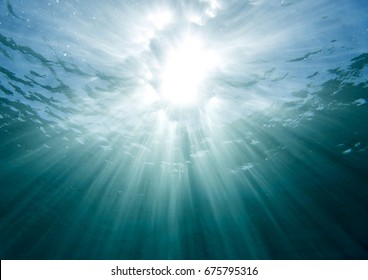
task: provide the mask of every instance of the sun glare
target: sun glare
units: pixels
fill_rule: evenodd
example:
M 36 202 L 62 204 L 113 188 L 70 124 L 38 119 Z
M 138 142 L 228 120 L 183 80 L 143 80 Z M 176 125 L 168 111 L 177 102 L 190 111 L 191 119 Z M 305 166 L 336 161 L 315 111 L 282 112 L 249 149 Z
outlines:
M 162 93 L 164 99 L 174 104 L 185 104 L 194 103 L 197 99 L 201 86 L 217 62 L 216 56 L 213 51 L 205 49 L 201 40 L 192 37 L 188 37 L 182 41 L 182 43 L 168 53 L 166 64 L 163 71 L 161 79 Z
M 161 11 L 157 13 L 151 14 L 149 15 L 148 19 L 156 28 L 160 30 L 162 29 L 171 22 L 172 18 L 172 15 L 170 11 L 166 10 L 165 11 Z

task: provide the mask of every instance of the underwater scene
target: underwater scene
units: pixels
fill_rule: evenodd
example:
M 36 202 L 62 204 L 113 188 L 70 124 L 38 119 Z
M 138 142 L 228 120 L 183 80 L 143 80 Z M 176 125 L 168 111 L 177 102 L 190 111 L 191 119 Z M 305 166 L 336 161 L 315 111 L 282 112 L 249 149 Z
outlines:
M 368 259 L 368 2 L 364 0 L 151 0 L 64 0 L 0 0 L 0 259 L 128 259 L 132 260 L 173 259 L 179 260 L 216 259 Z

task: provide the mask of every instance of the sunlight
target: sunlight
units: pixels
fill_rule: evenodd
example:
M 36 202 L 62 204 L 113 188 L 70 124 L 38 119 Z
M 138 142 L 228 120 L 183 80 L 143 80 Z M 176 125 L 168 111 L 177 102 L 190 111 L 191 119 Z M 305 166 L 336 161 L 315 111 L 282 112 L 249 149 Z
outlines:
M 205 49 L 201 40 L 191 37 L 187 37 L 177 48 L 169 52 L 165 66 L 161 78 L 162 94 L 165 100 L 175 104 L 185 104 L 194 103 L 197 99 L 200 87 L 211 71 L 217 63 L 217 57 L 213 51 Z
M 170 11 L 168 10 L 164 10 L 166 11 L 161 11 L 158 13 L 156 13 L 149 15 L 148 19 L 156 28 L 160 30 L 162 29 L 171 22 L 172 18 L 172 15 Z

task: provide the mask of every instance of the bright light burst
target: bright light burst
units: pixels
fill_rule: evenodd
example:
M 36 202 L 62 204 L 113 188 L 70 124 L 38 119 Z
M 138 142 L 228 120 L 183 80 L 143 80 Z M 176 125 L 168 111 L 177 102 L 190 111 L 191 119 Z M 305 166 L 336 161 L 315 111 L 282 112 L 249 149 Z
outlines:
M 168 10 L 163 10 L 165 11 L 161 11 L 158 13 L 150 14 L 148 17 L 148 19 L 156 28 L 160 30 L 164 28 L 166 25 L 170 23 L 172 19 L 172 15 L 170 11 Z
M 161 80 L 161 87 L 163 98 L 173 104 L 188 104 L 193 103 L 197 100 L 201 85 L 210 74 L 210 73 L 214 68 L 218 61 L 217 55 L 211 50 L 206 49 L 202 41 L 198 38 L 188 36 L 175 48 L 168 52 L 167 56 L 167 60 L 162 73 Z

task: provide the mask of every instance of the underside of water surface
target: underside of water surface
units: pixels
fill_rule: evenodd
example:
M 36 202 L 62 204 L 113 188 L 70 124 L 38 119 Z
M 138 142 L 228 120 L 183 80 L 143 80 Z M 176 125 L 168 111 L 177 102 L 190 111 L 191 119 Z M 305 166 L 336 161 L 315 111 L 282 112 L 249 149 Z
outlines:
M 0 0 L 0 259 L 368 259 L 368 4 L 364 1 L 264 0 L 108 1 L 42 1 Z

